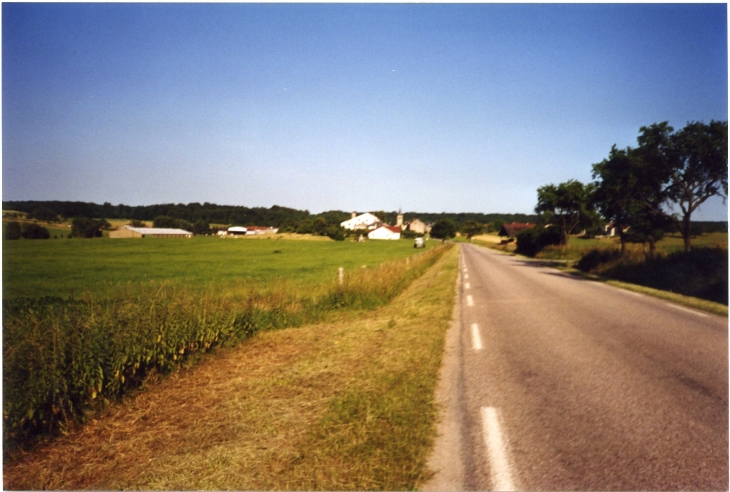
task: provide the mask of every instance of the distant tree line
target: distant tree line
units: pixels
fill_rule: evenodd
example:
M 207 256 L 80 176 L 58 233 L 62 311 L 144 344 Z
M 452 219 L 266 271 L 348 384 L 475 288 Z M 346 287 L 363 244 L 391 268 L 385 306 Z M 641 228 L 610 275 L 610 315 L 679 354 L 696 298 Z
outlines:
M 219 205 L 209 203 L 165 204 L 138 206 L 116 205 L 106 202 L 100 205 L 95 203 L 63 201 L 2 201 L 3 210 L 13 210 L 28 213 L 28 217 L 50 222 L 65 218 L 85 217 L 91 219 L 128 219 L 132 221 L 154 221 L 160 218 L 168 223 L 170 219 L 181 221 L 176 223 L 190 226 L 199 223 L 201 228 L 206 224 L 249 225 L 277 227 L 283 232 L 290 232 L 319 234 L 326 230 L 332 233 L 332 226 L 337 226 L 351 216 L 350 212 L 336 210 L 313 214 L 306 210 L 299 210 L 275 205 L 269 208 Z M 460 230 L 465 223 L 488 224 L 496 221 L 509 222 L 533 222 L 538 218 L 535 214 L 429 213 L 405 212 L 404 223 L 417 218 L 426 223 L 434 223 L 448 218 Z M 398 212 L 370 211 L 388 224 L 395 224 Z
M 683 129 L 676 131 L 666 122 L 640 127 L 636 148 L 619 149 L 614 145 L 606 159 L 592 166 L 594 182 L 587 184 L 572 180 L 563 183 L 546 185 L 538 188 L 536 211 L 540 216 L 540 224 L 553 226 L 551 231 L 543 228 L 521 233 L 524 250 L 549 244 L 567 244 L 568 235 L 581 231 L 598 232 L 602 224 L 610 223 L 620 237 L 622 253 L 627 242 L 640 242 L 649 244 L 650 257 L 654 257 L 656 243 L 668 232 L 679 232 L 683 238 L 685 252 L 691 251 L 691 237 L 706 232 L 727 231 L 727 222 L 712 223 L 708 222 L 693 223 L 691 217 L 700 205 L 713 196 L 721 196 L 726 201 L 728 190 L 728 122 L 712 121 L 708 123 L 690 122 Z

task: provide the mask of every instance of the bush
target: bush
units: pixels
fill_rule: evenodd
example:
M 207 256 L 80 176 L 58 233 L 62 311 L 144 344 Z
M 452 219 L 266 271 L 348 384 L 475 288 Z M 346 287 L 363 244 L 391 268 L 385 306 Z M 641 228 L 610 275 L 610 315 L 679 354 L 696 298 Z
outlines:
M 562 235 L 558 227 L 553 227 L 543 228 L 539 227 L 533 227 L 523 231 L 516 236 L 517 242 L 516 252 L 525 256 L 534 257 L 547 246 L 561 244 L 562 239 Z
M 72 222 L 71 237 L 89 238 L 102 237 L 102 222 L 83 217 L 77 217 Z
M 12 240 L 18 240 L 22 235 L 21 226 L 20 222 L 12 221 L 7 224 L 5 232 L 5 239 Z
M 597 273 L 596 271 L 600 266 L 615 262 L 621 258 L 621 250 L 601 248 L 602 249 L 592 249 L 580 259 L 576 266 L 580 271 Z
M 728 305 L 728 251 L 723 248 L 696 248 L 688 252 L 677 252 L 665 256 L 661 255 L 653 259 L 646 259 L 643 253 L 637 252 L 623 255 L 617 250 L 591 250 L 578 262 L 578 268 L 584 271 L 602 275 L 609 278 L 704 299 Z
M 22 237 L 28 239 L 50 239 L 50 232 L 46 228 L 34 223 L 27 223 L 22 226 Z
M 442 219 L 435 223 L 432 228 L 430 234 L 432 238 L 444 240 L 454 238 L 456 234 L 457 230 L 456 226 L 452 220 L 446 219 Z

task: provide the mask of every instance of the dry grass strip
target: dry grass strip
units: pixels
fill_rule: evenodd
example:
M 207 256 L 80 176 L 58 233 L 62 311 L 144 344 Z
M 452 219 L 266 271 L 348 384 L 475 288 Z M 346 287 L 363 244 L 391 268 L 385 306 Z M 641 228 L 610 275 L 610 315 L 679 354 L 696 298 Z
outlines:
M 176 490 L 205 489 L 266 490 L 277 489 L 411 489 L 428 477 L 425 462 L 435 435 L 433 395 L 443 348 L 443 338 L 451 315 L 458 249 L 454 248 L 388 306 L 377 311 L 345 315 L 336 322 L 263 333 L 233 349 L 212 354 L 204 363 L 148 385 L 146 390 L 111 408 L 81 429 L 6 462 L 3 473 L 5 489 L 153 489 Z

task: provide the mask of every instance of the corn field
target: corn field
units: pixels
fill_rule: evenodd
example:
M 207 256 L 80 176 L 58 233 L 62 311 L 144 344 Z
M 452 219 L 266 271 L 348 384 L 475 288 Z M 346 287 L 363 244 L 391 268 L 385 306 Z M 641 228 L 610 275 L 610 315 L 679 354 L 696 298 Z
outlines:
M 62 432 L 140 385 L 152 371 L 167 374 L 215 347 L 231 346 L 261 330 L 298 326 L 324 319 L 329 312 L 345 309 L 371 309 L 386 304 L 435 263 L 448 246 L 421 252 L 405 260 L 384 263 L 378 267 L 345 272 L 340 282 L 334 271 L 332 281 L 306 289 L 281 281 L 266 284 L 242 283 L 236 288 L 224 290 L 211 289 L 206 294 L 165 284 L 131 288 L 125 296 L 103 299 L 87 293 L 75 299 L 48 298 L 3 300 L 3 409 L 4 445 L 5 451 L 41 436 Z

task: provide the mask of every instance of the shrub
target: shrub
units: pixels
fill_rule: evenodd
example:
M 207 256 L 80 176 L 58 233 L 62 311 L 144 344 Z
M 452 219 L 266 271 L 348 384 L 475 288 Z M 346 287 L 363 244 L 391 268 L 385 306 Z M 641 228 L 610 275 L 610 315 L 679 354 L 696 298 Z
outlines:
M 523 231 L 516 236 L 517 242 L 516 252 L 525 256 L 534 257 L 545 247 L 551 245 L 560 245 L 562 240 L 562 235 L 558 227 L 553 227 L 543 228 L 537 227 L 533 227 Z
M 696 248 L 688 252 L 677 252 L 667 255 L 660 255 L 653 259 L 649 259 L 640 251 L 629 252 L 622 256 L 618 250 L 592 250 L 583 257 L 578 264 L 578 268 L 584 271 L 602 275 L 609 278 L 704 299 L 728 305 L 728 251 L 723 248 Z
M 596 248 L 587 252 L 579 261 L 576 266 L 580 270 L 586 272 L 593 272 L 601 266 L 615 261 L 621 258 L 621 251 L 616 249 Z
M 21 224 L 16 221 L 12 221 L 7 224 L 5 232 L 5 239 L 11 240 L 15 240 L 19 239 L 22 235 Z
M 50 239 L 50 232 L 46 228 L 34 223 L 28 223 L 22 225 L 22 237 L 28 239 Z
M 98 237 L 102 237 L 102 222 L 83 217 L 79 217 L 74 219 L 73 218 L 70 237 L 91 238 Z

